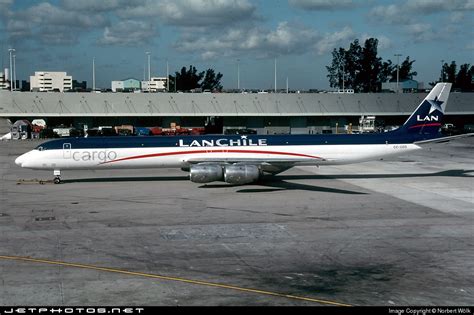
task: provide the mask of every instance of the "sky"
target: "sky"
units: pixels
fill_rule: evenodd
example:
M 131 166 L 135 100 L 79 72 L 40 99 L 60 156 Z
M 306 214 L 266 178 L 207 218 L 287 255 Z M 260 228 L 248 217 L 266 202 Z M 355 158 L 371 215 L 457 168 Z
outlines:
M 150 52 L 152 76 L 166 76 L 166 63 L 172 73 L 184 66 L 194 65 L 200 71 L 212 68 L 223 74 L 222 82 L 225 89 L 237 88 L 237 71 L 239 67 L 241 89 L 274 89 L 274 59 L 277 63 L 277 88 L 286 88 L 287 77 L 290 90 L 329 89 L 326 66 L 332 62 L 331 53 L 334 48 L 346 47 L 357 38 L 362 42 L 371 37 L 379 39 L 378 51 L 383 60 L 391 60 L 396 63 L 395 54 L 401 54 L 400 61 L 410 55 L 410 60 L 416 60 L 412 69 L 418 72 L 417 80 L 426 83 L 439 79 L 441 61 L 474 64 L 474 0 L 237 0 L 0 0 L 0 36 L 2 69 L 9 66 L 8 48 L 15 48 L 17 79 L 28 79 L 36 71 L 65 71 L 75 79 L 92 85 L 92 61 L 95 57 L 97 87 L 110 88 L 110 81 L 133 77 L 141 80 L 148 72 L 146 52 Z

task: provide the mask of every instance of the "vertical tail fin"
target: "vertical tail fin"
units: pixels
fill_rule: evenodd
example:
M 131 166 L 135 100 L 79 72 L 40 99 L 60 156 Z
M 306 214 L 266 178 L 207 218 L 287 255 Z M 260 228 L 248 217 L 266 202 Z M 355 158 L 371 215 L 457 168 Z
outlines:
M 430 92 L 421 103 L 400 129 L 402 131 L 415 134 L 436 135 L 438 134 L 440 129 L 451 87 L 452 83 L 438 83 Z

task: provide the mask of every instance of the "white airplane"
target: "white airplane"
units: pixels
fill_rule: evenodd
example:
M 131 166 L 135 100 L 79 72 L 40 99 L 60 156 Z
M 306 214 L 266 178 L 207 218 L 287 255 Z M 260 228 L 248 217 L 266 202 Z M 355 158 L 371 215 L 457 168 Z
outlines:
M 207 183 L 215 181 L 224 181 L 231 184 L 238 185 L 254 182 L 264 173 L 276 174 L 298 165 L 337 165 L 361 162 L 403 154 L 420 149 L 422 144 L 447 141 L 460 136 L 442 137 L 440 130 L 443 116 L 451 87 L 451 83 L 438 83 L 403 125 L 396 130 L 384 133 L 344 135 L 226 135 L 139 137 L 74 138 L 51 140 L 18 157 L 14 162 L 19 166 L 26 168 L 54 171 L 54 183 L 60 183 L 61 170 L 99 169 L 180 168 L 190 172 L 190 180 L 197 183 Z

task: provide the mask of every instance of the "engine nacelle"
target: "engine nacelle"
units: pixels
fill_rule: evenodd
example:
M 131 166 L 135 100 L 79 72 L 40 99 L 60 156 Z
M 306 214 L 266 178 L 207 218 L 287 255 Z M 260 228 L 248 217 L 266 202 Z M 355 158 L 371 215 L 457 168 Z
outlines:
M 219 165 L 195 165 L 190 167 L 190 181 L 197 183 L 207 183 L 215 181 L 223 181 L 223 168 Z
M 231 184 L 237 185 L 241 185 L 251 183 L 257 181 L 260 175 L 260 171 L 258 167 L 254 165 L 231 165 L 225 167 L 224 176 L 224 181 Z

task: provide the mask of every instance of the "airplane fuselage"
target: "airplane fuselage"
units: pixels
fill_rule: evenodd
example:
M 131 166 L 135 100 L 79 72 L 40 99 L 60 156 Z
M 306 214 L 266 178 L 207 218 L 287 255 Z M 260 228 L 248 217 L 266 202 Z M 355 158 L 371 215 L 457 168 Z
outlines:
M 138 137 L 76 138 L 52 140 L 23 155 L 16 160 L 17 164 L 26 168 L 51 170 L 123 168 L 149 168 L 186 167 L 192 164 L 212 161 L 240 163 L 265 160 L 270 163 L 294 163 L 294 165 L 328 165 L 356 163 L 399 154 L 419 149 L 411 139 L 391 133 L 351 135 L 257 135 L 239 136 L 217 135 L 200 136 Z
M 17 158 L 16 164 L 25 168 L 54 170 L 55 183 L 59 183 L 60 171 L 69 169 L 154 168 L 179 167 L 190 172 L 190 180 L 199 183 L 206 183 L 214 181 L 224 181 L 231 184 L 244 184 L 254 182 L 264 173 L 276 174 L 298 165 L 326 165 L 347 164 L 367 161 L 395 155 L 405 154 L 421 147 L 417 144 L 440 140 L 442 136 L 439 131 L 450 89 L 452 83 L 438 83 L 430 92 L 403 125 L 396 130 L 384 133 L 345 135 L 219 135 L 193 136 L 81 138 L 60 139 L 47 142 Z

